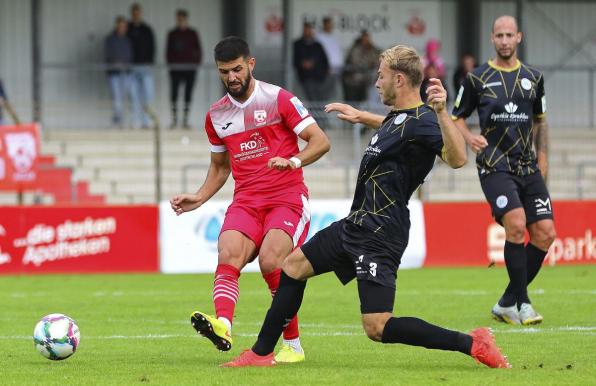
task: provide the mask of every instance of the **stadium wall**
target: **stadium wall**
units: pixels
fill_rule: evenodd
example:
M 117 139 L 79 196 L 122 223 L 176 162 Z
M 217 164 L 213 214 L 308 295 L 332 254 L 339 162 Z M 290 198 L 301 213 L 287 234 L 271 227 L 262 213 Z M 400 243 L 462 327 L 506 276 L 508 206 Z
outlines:
M 156 206 L 117 207 L 101 206 L 99 207 L 0 207 L 0 274 L 80 273 L 158 272 L 158 212 Z
M 424 266 L 481 266 L 504 262 L 503 253 L 505 238 L 505 230 L 492 219 L 488 204 L 480 202 L 476 203 L 424 203 L 424 215 L 426 227 L 426 243 L 427 251 Z M 596 264 L 596 201 L 555 201 L 552 205 L 557 236 L 545 260 L 549 265 L 574 264 Z
M 225 201 L 209 201 L 200 210 L 184 214 L 183 216 L 175 216 L 168 202 L 163 202 L 160 206 L 161 271 L 165 273 L 187 273 L 214 272 L 217 264 L 217 244 L 219 233 L 229 202 Z M 412 200 L 409 205 L 411 217 L 410 242 L 404 253 L 402 261 L 402 268 L 418 268 L 423 265 L 425 250 L 423 209 L 420 201 Z M 318 231 L 324 228 L 333 222 L 345 217 L 349 212 L 351 200 L 311 200 L 311 222 L 307 240 Z M 254 261 L 246 267 L 244 271 L 253 272 L 259 272 L 258 262 Z
M 174 215 L 168 202 L 164 202 L 159 206 L 69 207 L 0 207 L 0 274 L 77 273 L 150 272 L 177 273 L 213 273 L 217 264 L 217 239 L 229 201 L 210 201 L 199 210 L 179 216 Z M 502 263 L 505 235 L 502 227 L 493 221 L 487 203 L 423 203 L 412 199 L 409 205 L 411 220 L 410 239 L 400 268 L 412 268 L 446 266 L 484 266 Z M 596 264 L 596 201 L 556 201 L 552 207 L 556 221 L 557 237 L 546 259 L 548 265 Z M 311 223 L 309 237 L 333 222 L 346 216 L 352 203 L 348 200 L 313 200 L 311 204 Z M 254 261 L 244 271 L 256 272 L 260 269 Z

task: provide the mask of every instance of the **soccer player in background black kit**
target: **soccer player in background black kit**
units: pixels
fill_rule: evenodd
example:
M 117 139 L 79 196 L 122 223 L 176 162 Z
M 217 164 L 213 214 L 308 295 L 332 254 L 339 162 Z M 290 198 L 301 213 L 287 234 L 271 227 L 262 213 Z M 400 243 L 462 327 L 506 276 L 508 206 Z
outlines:
M 507 323 L 528 325 L 539 323 L 544 319 L 533 308 L 526 288 L 537 275 L 555 235 L 551 200 L 545 183 L 547 172 L 548 140 L 545 116 L 546 108 L 543 75 L 535 69 L 527 66 L 517 59 L 516 48 L 521 41 L 522 35 L 514 18 L 510 16 L 500 16 L 493 24 L 492 39 L 497 56 L 468 74 L 463 82 L 455 101 L 452 117 L 469 145 L 477 155 L 476 161 L 482 189 L 492 209 L 495 220 L 504 226 L 506 235 L 504 257 L 510 281 L 504 293 L 492 310 L 493 318 Z M 479 113 L 481 135 L 472 134 L 464 121 L 476 108 Z M 529 243 L 525 245 L 525 232 L 527 228 L 530 236 Z
M 255 345 L 231 362 L 225 363 L 223 367 L 268 366 L 275 365 L 273 350 L 282 332 L 283 327 L 297 312 L 301 304 L 307 278 L 333 271 L 344 285 L 357 277 L 363 327 L 368 337 L 375 342 L 398 343 L 462 352 L 491 367 L 510 367 L 487 328 L 478 328 L 467 334 L 441 328 L 414 317 L 394 317 L 392 312 L 395 298 L 397 270 L 408 241 L 410 223 L 407 205 L 410 197 L 432 168 L 437 155 L 455 169 L 466 163 L 465 143 L 461 134 L 453 124 L 445 108 L 446 92 L 438 79 L 431 79 L 427 92 L 429 106 L 422 103 L 419 91 L 423 76 L 421 60 L 415 50 L 409 47 L 398 45 L 381 53 L 376 85 L 383 103 L 394 108 L 385 118 L 355 109 L 348 105 L 336 103 L 326 106 L 326 112 L 337 111 L 339 118 L 380 128 L 370 141 L 362 159 L 350 214 L 317 233 L 310 241 L 293 251 L 283 262 L 280 283 Z

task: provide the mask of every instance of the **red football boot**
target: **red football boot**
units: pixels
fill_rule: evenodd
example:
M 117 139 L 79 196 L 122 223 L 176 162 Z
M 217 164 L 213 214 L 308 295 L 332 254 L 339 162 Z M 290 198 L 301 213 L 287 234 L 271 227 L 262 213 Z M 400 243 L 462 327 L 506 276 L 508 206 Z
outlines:
M 243 350 L 242 354 L 235 359 L 229 362 L 221 364 L 220 367 L 271 367 L 277 365 L 273 353 L 263 356 L 258 355 L 251 350 L 248 349 L 244 351 Z
M 489 328 L 478 328 L 470 332 L 473 339 L 471 351 L 471 355 L 477 362 L 482 363 L 491 368 L 512 368 L 505 356 L 501 352 L 495 341 L 493 334 Z

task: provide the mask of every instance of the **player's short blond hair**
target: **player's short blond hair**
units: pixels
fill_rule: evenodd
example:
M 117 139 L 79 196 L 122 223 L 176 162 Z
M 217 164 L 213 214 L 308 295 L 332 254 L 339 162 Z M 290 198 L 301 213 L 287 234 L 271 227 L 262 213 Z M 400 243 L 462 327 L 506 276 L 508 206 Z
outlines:
M 415 49 L 411 47 L 403 45 L 397 45 L 386 50 L 380 54 L 380 61 L 385 63 L 391 70 L 402 72 L 407 78 L 412 87 L 419 87 L 423 80 L 423 65 L 420 57 Z

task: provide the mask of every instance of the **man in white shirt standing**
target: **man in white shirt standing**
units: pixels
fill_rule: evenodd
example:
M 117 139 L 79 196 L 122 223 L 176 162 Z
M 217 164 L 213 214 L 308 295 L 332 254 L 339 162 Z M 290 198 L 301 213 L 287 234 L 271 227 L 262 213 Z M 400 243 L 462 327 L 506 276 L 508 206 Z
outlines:
M 327 91 L 326 99 L 336 99 L 338 79 L 343 65 L 343 55 L 339 39 L 336 34 L 333 33 L 334 27 L 332 16 L 325 16 L 323 19 L 323 30 L 318 33 L 316 37 L 323 47 L 328 59 L 330 67 L 330 74 L 327 79 L 327 87 L 325 88 Z

